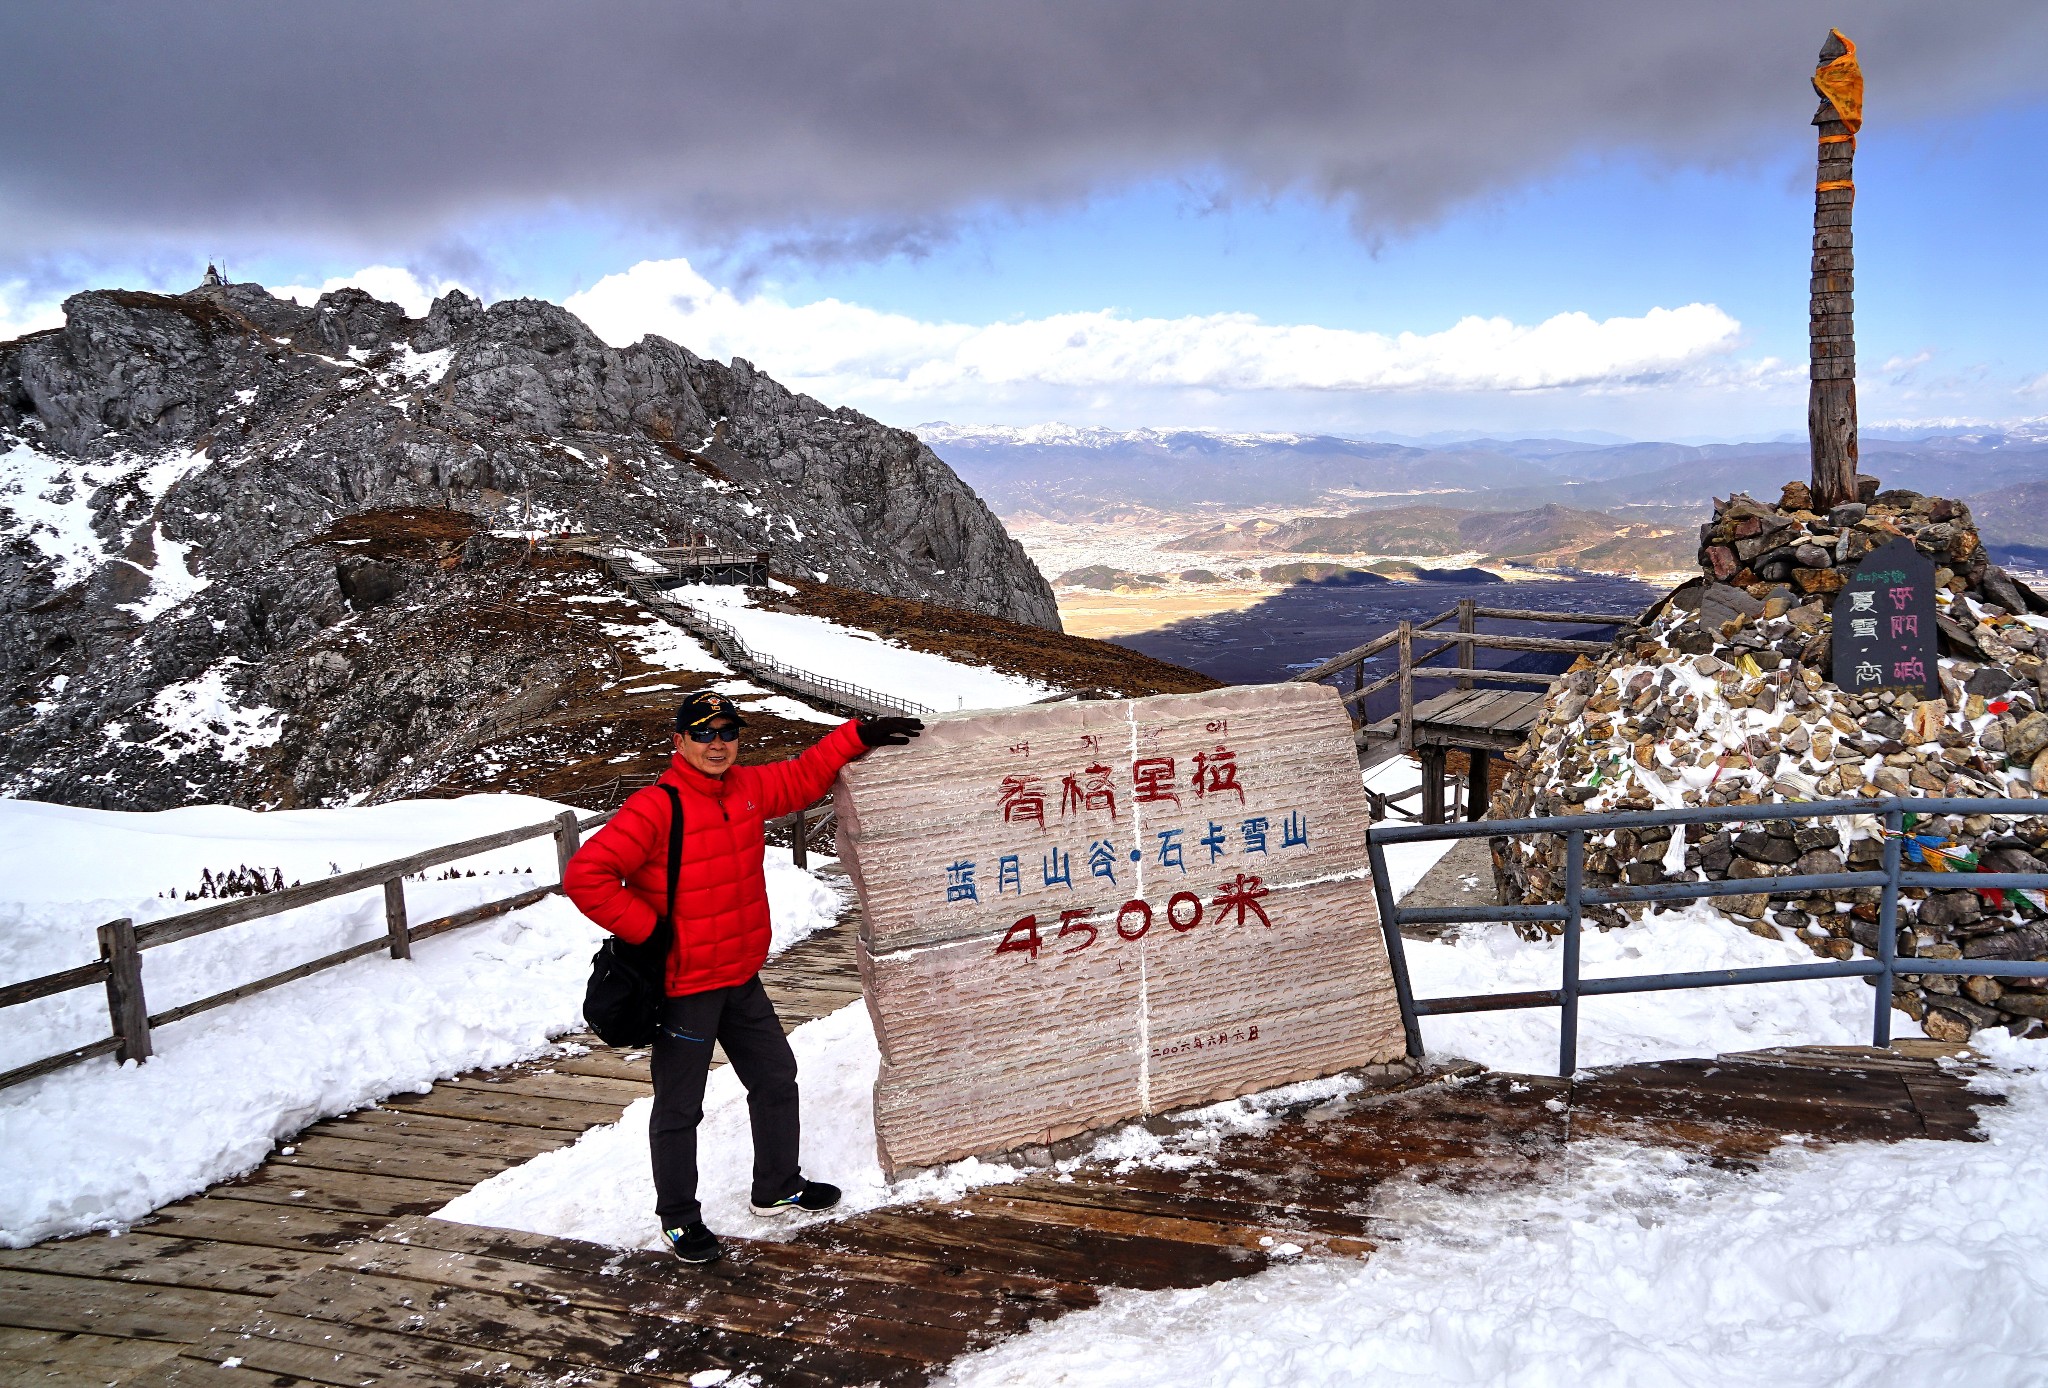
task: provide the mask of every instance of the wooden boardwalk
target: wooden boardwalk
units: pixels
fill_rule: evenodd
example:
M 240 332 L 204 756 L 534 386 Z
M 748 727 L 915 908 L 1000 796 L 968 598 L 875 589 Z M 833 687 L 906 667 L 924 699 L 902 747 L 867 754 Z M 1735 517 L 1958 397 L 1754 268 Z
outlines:
M 1684 1148 L 1717 1162 L 1754 1160 L 1791 1132 L 1833 1142 L 1968 1137 L 1982 1103 L 1922 1042 L 1896 1050 L 1810 1049 L 1626 1067 L 1577 1081 L 1468 1072 L 1285 1117 L 1264 1135 L 1232 1137 L 1193 1167 L 1041 1171 L 947 1204 L 899 1207 L 808 1225 L 783 1243 L 728 1239 L 729 1259 L 708 1270 L 685 1270 L 667 1257 L 424 1218 L 475 1182 L 614 1119 L 647 1089 L 644 1057 L 602 1050 L 468 1075 L 305 1130 L 250 1176 L 177 1203 L 124 1237 L 89 1236 L 0 1254 L 0 1380 L 12 1384 L 214 1384 L 232 1363 L 275 1385 L 678 1384 L 710 1368 L 752 1373 L 764 1384 L 924 1383 L 959 1355 L 1096 1302 L 1104 1288 L 1191 1287 L 1251 1274 L 1293 1253 L 1363 1255 L 1388 1234 L 1387 1214 L 1412 1178 L 1474 1191 L 1544 1176 L 1575 1139 L 1618 1136 Z M 845 924 L 772 961 L 769 983 L 791 1026 L 859 997 Z

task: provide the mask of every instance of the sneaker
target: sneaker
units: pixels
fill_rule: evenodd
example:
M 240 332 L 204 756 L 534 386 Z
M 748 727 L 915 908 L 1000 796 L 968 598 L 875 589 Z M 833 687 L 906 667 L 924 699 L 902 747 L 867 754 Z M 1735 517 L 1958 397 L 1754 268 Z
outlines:
M 769 1216 L 791 1212 L 818 1212 L 833 1208 L 840 1200 L 843 1192 L 836 1186 L 821 1182 L 805 1181 L 797 1191 L 768 1204 L 752 1203 L 751 1208 L 756 1215 Z
M 701 1266 L 717 1261 L 722 1256 L 722 1248 L 718 1240 L 702 1222 L 698 1221 L 680 1227 L 663 1229 L 663 1237 L 673 1254 L 686 1265 Z

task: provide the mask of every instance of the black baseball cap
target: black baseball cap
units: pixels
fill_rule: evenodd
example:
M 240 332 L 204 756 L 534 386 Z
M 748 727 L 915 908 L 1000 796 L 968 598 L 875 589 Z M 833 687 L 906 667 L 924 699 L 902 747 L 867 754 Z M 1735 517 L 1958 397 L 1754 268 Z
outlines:
M 747 722 L 734 702 L 725 695 L 712 691 L 699 691 L 686 696 L 678 706 L 674 722 L 675 731 L 682 732 L 690 728 L 706 726 L 720 717 L 728 719 L 736 726 L 746 726 Z

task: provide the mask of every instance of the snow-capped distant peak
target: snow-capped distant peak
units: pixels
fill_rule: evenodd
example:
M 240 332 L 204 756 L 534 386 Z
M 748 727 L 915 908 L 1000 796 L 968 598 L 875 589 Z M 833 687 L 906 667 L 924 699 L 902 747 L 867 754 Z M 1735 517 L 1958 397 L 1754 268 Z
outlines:
M 1144 428 L 1125 430 L 1051 422 L 1024 426 L 956 425 L 941 421 L 917 425 L 913 431 L 929 444 L 954 444 L 984 447 L 1050 447 L 1102 449 L 1134 445 L 1162 445 L 1191 436 L 1227 446 L 1247 447 L 1298 444 L 1315 436 L 1289 432 L 1220 431 L 1196 428 Z

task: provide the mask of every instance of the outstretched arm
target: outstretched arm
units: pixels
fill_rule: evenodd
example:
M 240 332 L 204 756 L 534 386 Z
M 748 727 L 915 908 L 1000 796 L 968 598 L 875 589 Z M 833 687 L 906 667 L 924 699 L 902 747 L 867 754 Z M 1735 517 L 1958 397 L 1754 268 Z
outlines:
M 873 718 L 843 724 L 795 758 L 746 768 L 759 799 L 764 818 L 778 818 L 809 806 L 824 794 L 841 768 L 873 746 L 902 746 L 922 731 L 923 724 L 916 719 Z

